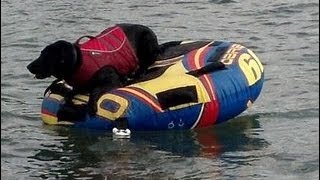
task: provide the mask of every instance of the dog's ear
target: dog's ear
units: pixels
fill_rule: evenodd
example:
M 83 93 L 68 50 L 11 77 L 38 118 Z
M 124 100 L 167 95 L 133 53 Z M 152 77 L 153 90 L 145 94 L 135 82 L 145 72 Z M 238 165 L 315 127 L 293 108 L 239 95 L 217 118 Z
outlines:
M 59 40 L 48 47 L 49 51 L 52 53 L 52 57 L 50 57 L 51 64 L 52 70 L 51 68 L 52 75 L 56 77 L 56 78 L 60 78 L 64 79 L 67 76 L 71 75 L 74 71 L 75 67 L 77 63 L 77 52 L 75 48 L 74 44 L 71 43 L 63 40 Z

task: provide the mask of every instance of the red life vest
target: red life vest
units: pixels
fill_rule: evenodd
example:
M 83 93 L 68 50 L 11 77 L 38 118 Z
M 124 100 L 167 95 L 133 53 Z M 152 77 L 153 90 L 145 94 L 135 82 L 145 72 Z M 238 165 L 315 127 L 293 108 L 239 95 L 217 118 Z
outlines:
M 134 72 L 138 67 L 138 60 L 134 51 L 131 45 L 122 29 L 118 26 L 114 26 L 105 30 L 95 37 L 89 36 L 85 36 L 81 37 L 77 40 L 75 44 L 79 46 L 81 51 L 82 61 L 80 66 L 76 72 L 66 81 L 72 86 L 81 86 L 86 84 L 98 70 L 105 66 L 110 66 L 114 68 L 121 75 L 125 76 L 130 74 Z M 80 45 L 80 40 L 85 37 L 89 38 L 89 40 L 81 44 Z

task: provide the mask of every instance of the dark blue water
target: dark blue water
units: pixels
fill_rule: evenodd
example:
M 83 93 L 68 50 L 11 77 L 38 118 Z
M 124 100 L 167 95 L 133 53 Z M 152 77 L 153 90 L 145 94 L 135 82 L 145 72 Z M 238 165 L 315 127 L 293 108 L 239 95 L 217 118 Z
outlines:
M 87 1 L 1 0 L 1 178 L 6 179 L 319 179 L 319 4 L 317 0 L 251 1 L 225 0 L 207 0 L 193 1 L 189 0 L 131 1 L 107 1 L 97 0 Z M 41 124 L 40 109 L 43 91 L 53 79 L 37 80 L 26 70 L 26 65 L 38 56 L 43 47 L 59 39 L 72 41 L 85 34 L 96 34 L 105 28 L 121 22 L 141 23 L 151 27 L 156 32 L 161 43 L 173 40 L 198 40 L 202 39 L 225 40 L 238 42 L 254 50 L 264 64 L 266 80 L 261 95 L 252 108 L 231 121 L 210 128 L 186 131 L 140 132 L 133 132 L 131 139 L 121 141 L 112 139 L 111 133 L 83 130 L 77 130 L 64 127 L 53 127 Z

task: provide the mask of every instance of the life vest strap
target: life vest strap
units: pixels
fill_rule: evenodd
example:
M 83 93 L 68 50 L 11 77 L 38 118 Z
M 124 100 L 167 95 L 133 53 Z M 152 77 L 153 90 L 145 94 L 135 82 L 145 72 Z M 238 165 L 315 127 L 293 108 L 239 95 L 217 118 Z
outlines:
M 83 35 L 85 36 L 82 36 L 78 39 L 76 40 L 75 44 L 78 45 L 80 44 L 80 40 L 84 39 L 82 38 L 87 38 L 92 39 L 96 38 L 96 37 L 88 35 Z

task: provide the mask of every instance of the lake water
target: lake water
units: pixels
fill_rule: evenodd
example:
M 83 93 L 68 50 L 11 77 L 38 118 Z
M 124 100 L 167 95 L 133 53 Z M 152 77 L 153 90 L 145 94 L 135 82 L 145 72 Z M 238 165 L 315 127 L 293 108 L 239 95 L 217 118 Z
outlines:
M 315 0 L 250 1 L 230 0 L 160 0 L 156 1 L 98 0 L 83 1 L 41 0 L 1 0 L 1 178 L 6 179 L 298 179 L 319 179 L 319 2 Z M 265 68 L 265 83 L 260 96 L 253 106 L 238 117 L 225 123 L 210 128 L 186 131 L 134 132 L 130 140 L 113 140 L 111 133 L 47 126 L 43 124 L 40 118 L 40 109 L 43 91 L 53 79 L 37 80 L 27 71 L 26 65 L 38 56 L 43 47 L 59 39 L 73 41 L 84 34 L 96 34 L 105 28 L 121 22 L 140 23 L 151 27 L 156 33 L 161 43 L 173 40 L 195 40 L 206 39 L 235 41 L 251 48 L 261 59 Z

